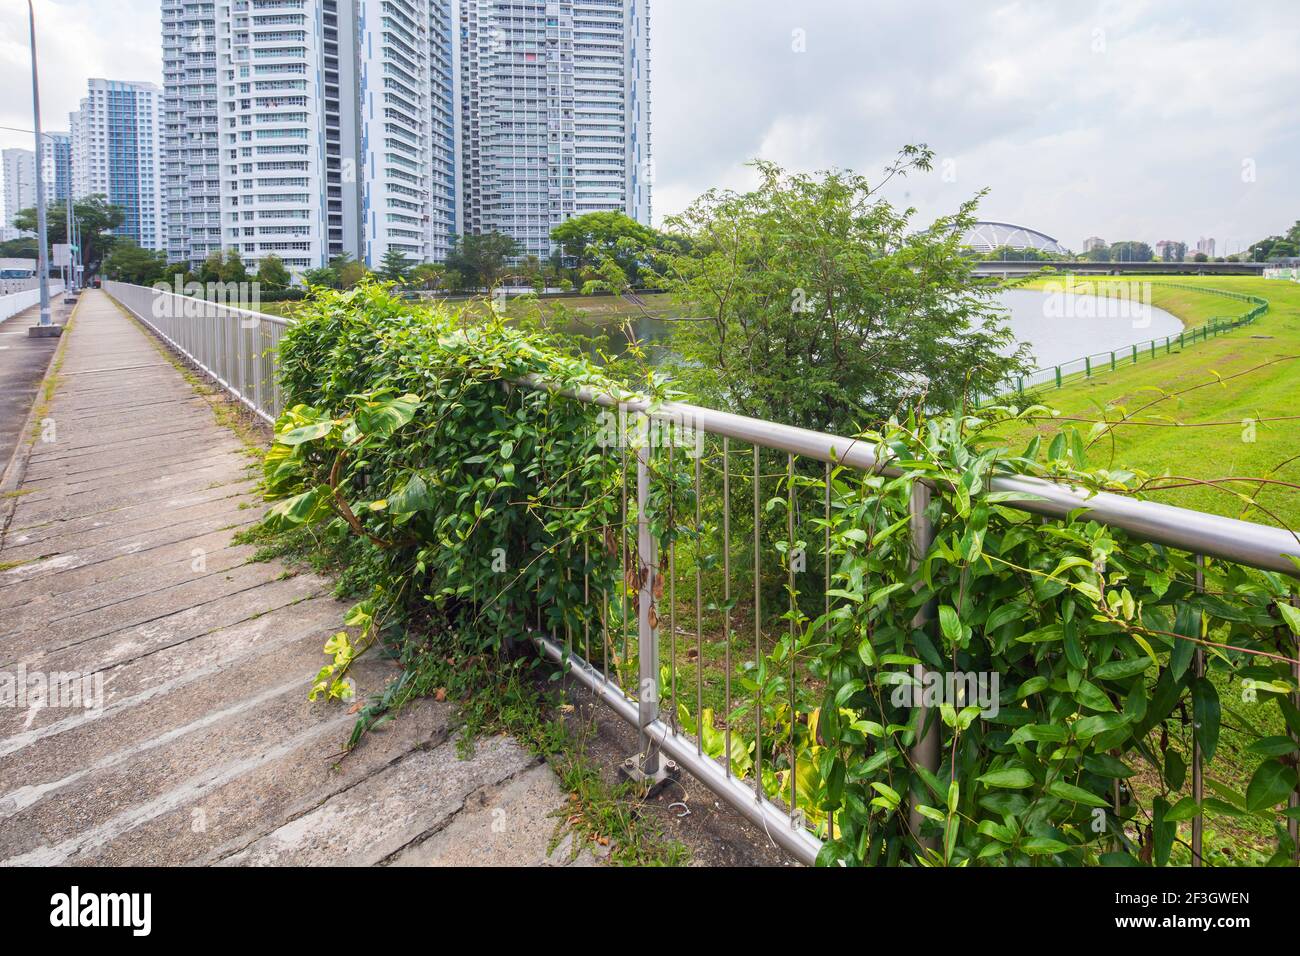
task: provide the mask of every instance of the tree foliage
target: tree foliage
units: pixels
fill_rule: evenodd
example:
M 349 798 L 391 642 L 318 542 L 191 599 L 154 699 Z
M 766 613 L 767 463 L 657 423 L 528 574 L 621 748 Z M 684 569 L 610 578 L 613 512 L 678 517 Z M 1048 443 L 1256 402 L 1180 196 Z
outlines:
M 262 287 L 269 291 L 280 291 L 288 288 L 291 281 L 291 276 L 282 259 L 274 254 L 270 254 L 259 261 L 257 273 L 257 280 Z
M 111 233 L 124 222 L 124 214 L 121 208 L 110 203 L 104 194 L 93 194 L 73 202 L 73 214 L 77 220 L 83 252 L 82 259 L 88 275 L 98 272 L 105 256 L 117 237 Z M 65 201 L 60 200 L 47 205 L 47 239 L 50 244 L 61 244 L 67 241 L 67 214 Z M 12 218 L 14 226 L 21 231 L 36 232 L 38 224 L 36 208 L 28 207 L 17 212 Z
M 404 284 L 410 279 L 412 264 L 403 252 L 395 248 L 389 248 L 382 258 L 378 273 L 382 278 L 392 282 Z
M 163 278 L 168 263 L 164 252 L 144 249 L 129 238 L 118 238 L 110 250 L 102 265 L 102 271 L 108 278 L 141 285 L 150 285 Z
M 662 251 L 656 258 L 660 286 L 673 293 L 688 321 L 677 322 L 671 344 L 684 360 L 676 372 L 689 394 L 704 404 L 816 429 L 839 429 L 886 420 L 894 411 L 920 402 L 947 408 L 972 391 L 987 392 L 1026 362 L 1026 349 L 1018 349 L 994 298 L 997 288 L 974 279 L 972 260 L 961 251 L 960 236 L 974 223 L 975 200 L 924 228 L 916 228 L 913 209 L 896 210 L 864 177 L 845 171 L 789 176 L 772 163 L 758 162 L 760 186 L 749 193 L 711 190 L 667 224 L 689 239 L 687 252 Z M 884 181 L 930 166 L 931 152 L 923 147 L 907 147 L 887 172 Z
M 1142 241 L 1126 240 L 1110 244 L 1109 255 L 1110 261 L 1117 262 L 1150 262 L 1154 260 L 1154 253 L 1150 245 Z
M 519 257 L 522 253 L 522 248 L 516 240 L 501 232 L 491 231 L 486 233 L 457 236 L 446 261 L 446 267 L 461 274 L 463 285 L 473 288 L 490 288 L 495 285 L 505 269 L 507 261 Z

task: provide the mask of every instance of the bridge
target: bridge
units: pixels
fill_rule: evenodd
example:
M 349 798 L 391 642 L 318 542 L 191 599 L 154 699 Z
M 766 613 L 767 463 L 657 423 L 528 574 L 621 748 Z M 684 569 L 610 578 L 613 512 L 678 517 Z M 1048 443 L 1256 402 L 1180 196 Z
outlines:
M 593 854 L 551 848 L 556 812 L 569 802 L 552 771 L 516 741 L 500 736 L 480 741 L 473 760 L 458 757 L 452 703 L 424 700 L 345 757 L 340 750 L 356 717 L 345 707 L 312 705 L 305 696 L 327 636 L 341 629 L 345 606 L 332 596 L 332 581 L 276 561 L 255 561 L 255 548 L 236 537 L 261 515 L 256 481 L 262 434 L 225 426 L 239 418 L 225 391 L 193 377 L 163 345 L 101 291 L 84 292 L 34 402 L 6 475 L 0 569 L 0 865 L 365 864 L 592 863 Z M 375 658 L 353 670 L 362 701 L 394 676 L 394 666 Z M 13 418 L 20 402 L 10 400 L 4 414 Z
M 1122 275 L 1145 276 L 1180 275 L 1237 275 L 1262 276 L 1267 263 L 1241 262 L 1114 262 L 1016 260 L 979 260 L 973 269 L 977 275 L 1017 278 L 1037 273 L 1047 268 L 1058 273 L 1071 273 L 1079 275 Z

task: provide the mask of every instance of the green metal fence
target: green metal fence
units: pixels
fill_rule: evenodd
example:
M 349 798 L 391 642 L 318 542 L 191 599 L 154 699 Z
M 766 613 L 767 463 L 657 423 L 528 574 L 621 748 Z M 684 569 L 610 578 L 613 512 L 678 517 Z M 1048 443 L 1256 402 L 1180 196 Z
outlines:
M 1156 338 L 1116 349 L 1089 354 L 1065 362 L 1039 368 L 1011 378 L 998 397 L 1005 397 L 1009 394 L 1022 395 L 1027 391 L 1042 388 L 1059 388 L 1079 380 L 1090 378 L 1098 372 L 1115 371 L 1124 366 L 1170 354 L 1252 323 L 1268 310 L 1269 304 L 1266 299 L 1257 296 L 1184 283 L 1152 281 L 1152 285 L 1220 296 L 1248 303 L 1252 307 L 1237 316 L 1217 316 L 1198 326 L 1185 328 L 1176 334 Z M 977 405 L 987 401 L 989 396 L 977 397 Z

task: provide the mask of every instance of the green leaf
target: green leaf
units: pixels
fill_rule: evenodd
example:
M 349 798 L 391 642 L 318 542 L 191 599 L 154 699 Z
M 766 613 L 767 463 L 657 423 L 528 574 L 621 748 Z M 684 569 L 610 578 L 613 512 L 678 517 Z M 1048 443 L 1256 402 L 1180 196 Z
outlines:
M 1010 738 L 1009 743 L 1014 745 L 1026 741 L 1062 743 L 1068 738 L 1067 730 L 1060 725 L 1030 724 L 1017 728 Z
M 1095 677 L 1106 680 L 1128 678 L 1144 672 L 1151 667 L 1154 662 L 1150 658 L 1144 657 L 1108 662 L 1095 668 L 1092 672 Z
M 1121 728 L 1131 721 L 1131 716 L 1126 714 L 1108 714 L 1091 715 L 1080 719 L 1073 724 L 1073 731 L 1076 738 L 1082 741 L 1088 740 L 1103 733 Z
M 1163 816 L 1165 820 L 1171 822 L 1178 822 L 1191 819 L 1198 814 L 1199 809 L 1194 798 L 1190 796 L 1184 796 Z
M 411 421 L 421 404 L 417 395 L 408 394 L 403 396 L 375 402 L 368 402 L 358 408 L 354 417 L 358 428 L 364 435 L 379 437 L 390 435 L 398 429 Z
M 1293 768 L 1276 759 L 1269 759 L 1259 765 L 1248 786 L 1245 798 L 1245 806 L 1248 811 L 1254 813 L 1268 809 L 1287 799 L 1288 795 L 1296 788 L 1296 773 Z
M 334 425 L 334 421 L 328 420 L 300 426 L 276 435 L 276 442 L 283 445 L 295 446 L 324 437 L 331 431 Z
M 1258 739 L 1247 746 L 1248 751 L 1260 755 L 1274 757 L 1286 755 L 1298 749 L 1296 742 L 1289 737 L 1280 735 L 1276 735 Z
M 1028 840 L 1021 844 L 1021 850 L 1030 855 L 1051 855 L 1069 851 L 1071 847 L 1063 842 L 1055 839 L 1043 837 L 1036 837 Z
M 1212 761 L 1217 748 L 1219 735 L 1221 712 L 1217 691 L 1214 686 L 1207 678 L 1201 677 L 1192 681 L 1192 694 L 1195 736 L 1201 746 L 1204 758 L 1207 762 Z
M 1025 789 L 1034 785 L 1034 778 L 1028 771 L 1020 768 L 1010 768 L 987 773 L 977 778 L 979 782 L 989 787 L 1008 789 Z
M 941 632 L 946 639 L 954 643 L 960 643 L 962 635 L 962 629 L 959 617 L 955 609 L 948 605 L 940 605 L 939 610 Z
M 411 514 L 422 510 L 430 506 L 431 502 L 427 485 L 419 473 L 411 475 L 407 482 L 397 494 L 389 497 L 388 502 L 388 511 L 393 514 Z
M 1088 681 L 1083 680 L 1075 692 L 1075 697 L 1081 704 L 1093 710 L 1108 712 L 1115 712 L 1116 708 L 1111 700 L 1100 688 Z
M 315 522 L 333 511 L 329 507 L 329 492 L 325 486 L 319 486 L 274 504 L 268 511 L 263 521 L 270 527 L 281 529 Z
M 1134 775 L 1135 771 L 1113 755 L 1092 753 L 1084 756 L 1084 765 L 1087 770 L 1100 776 L 1117 779 L 1124 779 Z
M 998 605 L 989 615 L 984 627 L 985 633 L 994 631 L 1009 623 L 1020 619 L 1027 612 L 1027 605 L 1022 602 L 1014 602 L 1010 604 Z
M 1034 676 L 1024 681 L 1017 690 L 1016 700 L 1021 700 L 1033 694 L 1038 693 L 1049 686 L 1049 682 L 1046 677 L 1038 676 Z
M 1036 643 L 1056 641 L 1061 640 L 1063 635 L 1063 625 L 1059 623 L 1054 623 L 1033 630 L 1016 638 L 1017 641 L 1027 643 Z
M 1277 606 L 1293 635 L 1300 636 L 1300 608 L 1295 607 L 1290 604 L 1278 601 Z
M 1047 786 L 1047 791 L 1053 795 L 1069 801 L 1082 803 L 1089 806 L 1106 808 L 1110 806 L 1110 802 L 1081 787 L 1057 780 Z

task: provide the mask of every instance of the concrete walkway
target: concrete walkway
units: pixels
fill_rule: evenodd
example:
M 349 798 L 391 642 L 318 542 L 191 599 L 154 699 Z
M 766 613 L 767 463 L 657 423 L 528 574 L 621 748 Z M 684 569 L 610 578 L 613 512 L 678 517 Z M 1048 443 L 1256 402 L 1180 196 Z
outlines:
M 100 291 L 85 292 L 66 339 L 54 396 L 29 455 L 19 491 L 2 504 L 13 511 L 0 554 L 0 864 L 370 864 L 565 863 L 547 853 L 565 797 L 551 771 L 507 737 L 481 741 L 471 761 L 456 758 L 451 706 L 425 700 L 344 757 L 340 752 L 355 719 L 346 705 L 307 702 L 308 680 L 323 663 L 322 642 L 340 627 L 345 606 L 330 596 L 330 581 L 271 562 L 251 562 L 252 548 L 233 544 L 231 535 L 257 518 L 256 459 L 231 430 L 216 424 L 212 404 L 223 399 L 197 393 L 144 331 Z M 362 699 L 394 676 L 393 666 L 375 659 L 354 670 Z

